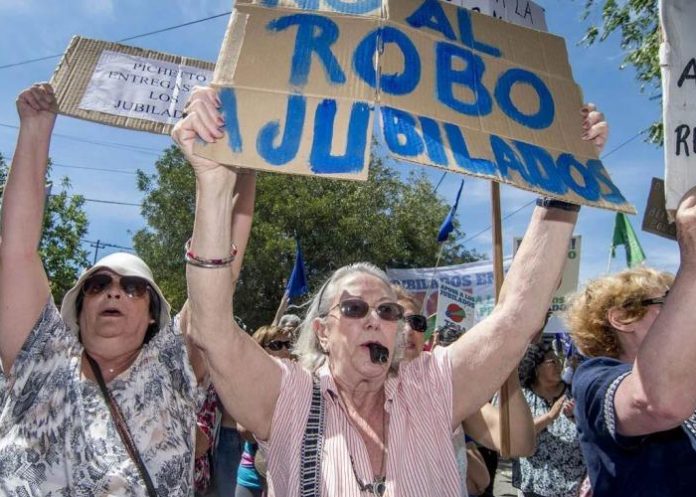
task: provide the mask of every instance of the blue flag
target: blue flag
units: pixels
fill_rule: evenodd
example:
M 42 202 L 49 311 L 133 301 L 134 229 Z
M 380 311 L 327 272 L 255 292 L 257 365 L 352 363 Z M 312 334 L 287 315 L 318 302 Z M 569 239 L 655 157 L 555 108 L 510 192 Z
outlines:
M 296 254 L 295 263 L 286 288 L 289 298 L 296 298 L 308 293 L 308 287 L 305 269 L 303 259 L 302 252 L 298 238 L 296 241 Z
M 464 180 L 462 180 L 455 200 L 454 204 L 441 225 L 437 237 L 437 241 L 441 243 L 447 240 L 450 233 L 454 230 L 454 226 L 453 222 L 464 183 Z

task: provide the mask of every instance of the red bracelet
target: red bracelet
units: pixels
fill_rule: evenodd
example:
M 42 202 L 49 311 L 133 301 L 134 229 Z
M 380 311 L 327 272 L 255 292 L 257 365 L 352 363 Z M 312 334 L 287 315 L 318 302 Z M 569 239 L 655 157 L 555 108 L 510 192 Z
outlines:
M 231 252 L 229 256 L 219 259 L 203 259 L 191 251 L 191 238 L 185 243 L 185 256 L 184 258 L 186 263 L 197 267 L 208 268 L 217 268 L 229 266 L 235 260 L 238 250 L 235 244 L 232 244 Z

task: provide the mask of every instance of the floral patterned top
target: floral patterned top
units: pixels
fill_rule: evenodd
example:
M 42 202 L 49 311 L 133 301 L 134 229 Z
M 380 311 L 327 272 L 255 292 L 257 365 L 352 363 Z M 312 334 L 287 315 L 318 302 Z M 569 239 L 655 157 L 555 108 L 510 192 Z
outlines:
M 0 495 L 27 496 L 104 496 L 145 497 L 147 492 L 139 472 L 130 458 L 116 429 L 98 384 L 84 377 L 81 368 L 83 348 L 76 335 L 68 329 L 51 300 L 44 308 L 36 325 L 29 335 L 6 378 L 6 389 L 0 398 Z M 141 457 L 160 496 L 192 496 L 195 419 L 197 407 L 205 392 L 199 391 L 179 326 L 179 318 L 175 319 L 144 346 L 132 366 L 109 383 L 108 387 L 122 412 Z
M 195 459 L 194 470 L 194 487 L 196 492 L 203 494 L 209 488 L 211 481 L 211 455 L 215 439 L 215 431 L 217 422 L 219 401 L 214 387 L 211 383 L 207 391 L 205 400 L 202 406 L 198 412 L 196 421 L 199 429 L 204 433 L 207 438 L 209 448 L 206 453 Z
M 535 453 L 530 457 L 513 460 L 513 486 L 523 491 L 550 497 L 577 497 L 579 487 L 586 473 L 586 469 L 580 447 L 575 423 L 562 412 L 555 420 L 537 435 L 537 447 Z M 546 400 L 539 396 L 530 389 L 523 388 L 522 390 L 534 418 L 538 417 L 549 412 L 551 407 Z

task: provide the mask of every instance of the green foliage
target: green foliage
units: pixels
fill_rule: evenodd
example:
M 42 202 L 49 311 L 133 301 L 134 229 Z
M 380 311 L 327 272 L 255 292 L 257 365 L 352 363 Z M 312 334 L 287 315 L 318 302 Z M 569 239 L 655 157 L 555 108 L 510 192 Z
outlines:
M 54 187 L 48 200 L 44 214 L 43 229 L 39 250 L 50 284 L 51 289 L 55 302 L 59 305 L 68 289 L 73 285 L 81 270 L 89 264 L 87 251 L 82 249 L 80 241 L 87 231 L 88 225 L 88 220 L 83 208 L 84 199 L 81 195 L 69 196 L 68 192 L 71 187 L 68 177 L 64 177 L 60 184 L 60 191 L 56 192 Z M 4 186 L 7 179 L 8 167 L 4 158 L 0 154 L 0 184 Z
M 373 159 L 370 169 L 370 179 L 366 182 L 341 181 L 277 174 L 259 173 L 254 224 L 235 298 L 235 309 L 252 329 L 272 320 L 294 263 L 295 233 L 301 241 L 310 288 L 315 291 L 332 270 L 351 262 L 367 260 L 381 267 L 419 267 L 435 265 L 439 246 L 436 241 L 437 231 L 449 208 L 448 204 L 433 193 L 433 186 L 423 173 L 411 175 L 406 182 L 401 181 L 397 173 L 378 159 Z M 194 212 L 195 182 L 193 174 L 179 151 L 172 146 L 156 164 L 157 174 L 151 177 L 139 172 L 138 186 L 145 194 L 143 213 L 149 227 L 136 233 L 134 242 L 137 252 L 147 261 L 174 308 L 180 308 L 186 297 L 184 266 L 182 262 L 183 246 L 191 233 Z M 446 246 L 440 264 L 453 264 L 481 259 L 480 253 L 466 251 L 460 244 L 450 241 Z M 462 234 L 455 230 L 450 239 L 459 239 Z
M 659 15 L 658 0 L 585 0 L 584 19 L 588 18 L 594 13 L 601 9 L 601 25 L 591 24 L 587 30 L 583 42 L 588 45 L 604 41 L 614 32 L 619 32 L 621 39 L 621 48 L 626 52 L 620 69 L 631 66 L 636 70 L 636 77 L 641 84 L 641 90 L 659 90 L 661 83 L 660 65 L 658 56 L 660 40 L 659 29 Z M 662 145 L 663 138 L 662 121 L 657 121 L 650 126 L 648 137 L 650 141 Z

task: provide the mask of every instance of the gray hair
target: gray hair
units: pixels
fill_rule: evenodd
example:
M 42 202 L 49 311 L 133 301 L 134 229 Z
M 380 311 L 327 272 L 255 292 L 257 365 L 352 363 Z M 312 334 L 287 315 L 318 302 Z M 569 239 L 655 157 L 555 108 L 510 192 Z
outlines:
M 359 262 L 341 267 L 332 274 L 315 295 L 311 301 L 305 318 L 299 328 L 299 335 L 293 350 L 301 365 L 313 373 L 326 362 L 328 355 L 321 347 L 313 328 L 313 323 L 316 318 L 325 316 L 330 310 L 331 304 L 338 292 L 340 284 L 346 277 L 358 274 L 364 274 L 376 277 L 384 283 L 386 287 L 391 289 L 391 283 L 385 272 L 373 264 L 365 262 Z M 401 321 L 397 328 L 397 338 L 394 352 L 390 367 L 391 371 L 396 372 L 403 357 L 404 353 L 405 337 L 403 331 L 405 326 Z

